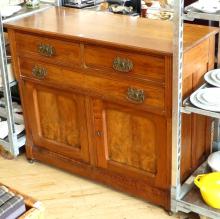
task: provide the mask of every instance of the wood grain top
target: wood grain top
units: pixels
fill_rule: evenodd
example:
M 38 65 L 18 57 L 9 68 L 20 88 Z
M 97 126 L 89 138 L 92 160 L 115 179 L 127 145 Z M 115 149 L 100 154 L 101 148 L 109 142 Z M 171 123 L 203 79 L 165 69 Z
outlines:
M 118 15 L 102 12 L 98 12 L 59 7 L 54 7 L 47 10 L 28 17 L 23 18 L 19 20 L 5 24 L 5 27 L 20 30 L 25 30 L 37 33 L 46 33 L 53 36 L 61 36 L 70 39 L 76 39 L 85 42 L 92 42 L 97 44 L 116 45 L 119 47 L 133 48 L 141 50 L 146 50 L 159 53 L 172 54 L 172 26 L 173 28 L 172 22 L 166 21 L 153 20 L 128 16 Z M 201 26 L 195 25 L 185 24 L 184 39 L 184 49 L 186 50 L 194 46 L 203 39 L 208 37 L 212 34 L 217 34 L 218 29 L 210 27 Z

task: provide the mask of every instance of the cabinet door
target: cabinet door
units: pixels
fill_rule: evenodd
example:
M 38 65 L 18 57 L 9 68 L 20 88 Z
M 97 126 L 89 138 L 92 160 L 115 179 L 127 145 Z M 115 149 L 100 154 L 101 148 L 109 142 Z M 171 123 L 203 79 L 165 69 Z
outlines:
M 93 111 L 94 115 L 96 147 L 98 160 L 98 166 L 123 175 L 130 176 L 138 180 L 147 181 L 148 185 L 156 186 L 162 188 L 168 188 L 170 181 L 170 162 L 167 144 L 167 123 L 164 117 L 140 111 L 122 106 L 116 105 L 98 100 L 93 100 Z
M 23 92 L 25 104 L 24 105 L 27 115 L 28 122 L 33 141 L 34 146 L 45 148 L 53 152 L 64 155 L 64 156 L 78 160 L 89 161 L 88 142 L 87 128 L 86 123 L 85 100 L 84 96 L 68 92 L 64 92 L 58 89 L 43 86 L 25 81 L 23 84 Z

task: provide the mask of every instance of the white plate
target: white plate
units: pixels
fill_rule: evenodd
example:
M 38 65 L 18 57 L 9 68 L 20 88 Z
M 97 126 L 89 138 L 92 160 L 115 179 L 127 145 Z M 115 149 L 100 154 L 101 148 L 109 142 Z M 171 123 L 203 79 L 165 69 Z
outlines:
M 220 169 L 220 151 L 216 151 L 218 152 L 215 152 L 209 155 L 208 160 L 208 164 L 211 168 L 213 171 L 218 171 L 219 173 Z
M 205 88 L 207 89 L 203 89 L 198 92 L 196 96 L 197 100 L 202 104 L 214 106 L 220 106 L 220 88 Z
M 212 72 L 210 74 L 211 79 L 219 83 L 220 83 L 220 69 L 214 69 L 216 70 L 212 70 Z
M 22 7 L 20 6 L 6 6 L 4 7 L 0 10 L 2 18 L 3 17 L 8 17 L 12 15 L 22 9 Z
M 212 106 L 220 105 L 220 104 L 212 103 L 211 103 L 206 100 L 205 99 L 203 95 L 205 93 L 199 93 L 196 95 L 196 99 L 202 104 Z
M 198 99 L 197 95 L 200 95 L 200 92 L 204 91 L 202 89 L 197 92 L 194 92 L 190 97 L 190 99 L 191 103 L 199 108 L 211 111 L 220 112 L 220 105 L 209 105 L 201 103 Z M 211 88 L 205 88 L 208 89 L 213 89 Z M 220 92 L 220 89 L 217 91 Z
M 1 121 L 0 124 L 0 138 L 3 139 L 7 137 L 8 135 L 8 125 L 7 121 Z
M 18 124 L 20 125 L 15 124 L 15 131 L 16 135 L 20 134 L 24 129 L 24 125 L 22 124 Z
M 202 89 L 200 93 L 199 91 L 200 94 L 206 102 L 211 104 L 220 105 L 220 88 L 205 88 L 207 89 Z
M 192 5 L 193 8 L 202 12 L 207 13 L 215 13 L 219 11 L 220 10 L 220 6 L 217 1 L 216 4 L 210 4 L 209 0 L 208 2 L 207 0 L 207 4 L 202 3 L 204 4 L 199 3 L 201 2 L 196 2 L 193 4 Z
M 3 139 L 7 137 L 8 135 L 9 130 L 8 129 L 8 125 L 7 121 L 1 121 L 0 124 L 0 138 Z M 19 125 L 15 124 L 15 131 L 16 135 L 20 134 L 24 129 L 24 125 L 22 124 Z
M 220 83 L 219 82 L 212 79 L 210 75 L 211 75 L 213 71 L 216 71 L 214 70 L 207 72 L 204 77 L 205 81 L 214 86 L 219 87 L 220 87 Z
M 216 74 L 216 77 L 219 81 L 220 79 L 220 70 L 218 74 Z

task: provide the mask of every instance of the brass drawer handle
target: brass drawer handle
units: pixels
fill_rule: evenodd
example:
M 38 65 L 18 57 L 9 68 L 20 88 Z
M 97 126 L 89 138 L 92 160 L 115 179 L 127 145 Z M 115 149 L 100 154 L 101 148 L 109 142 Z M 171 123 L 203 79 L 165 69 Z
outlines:
M 132 102 L 139 103 L 143 103 L 145 99 L 145 97 L 144 90 L 130 87 L 129 89 L 128 87 L 127 95 L 127 99 Z
M 133 62 L 130 60 L 126 58 L 124 58 L 116 57 L 113 61 L 113 67 L 116 71 L 125 72 L 130 72 L 133 68 Z
M 47 70 L 45 68 L 38 66 L 34 66 L 32 70 L 32 74 L 37 78 L 40 79 L 44 79 L 45 78 L 47 74 Z
M 38 52 L 42 55 L 44 56 L 51 57 L 55 55 L 55 48 L 52 46 L 48 44 L 44 44 L 42 43 L 38 45 L 37 48 Z

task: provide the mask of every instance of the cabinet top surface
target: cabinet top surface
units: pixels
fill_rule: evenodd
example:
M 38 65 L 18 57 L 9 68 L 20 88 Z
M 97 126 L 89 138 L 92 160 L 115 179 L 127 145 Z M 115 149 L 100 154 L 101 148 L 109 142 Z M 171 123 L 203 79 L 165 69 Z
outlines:
M 83 42 L 90 42 L 98 44 L 113 45 L 120 47 L 132 48 L 167 54 L 172 54 L 172 39 L 173 33 L 172 29 L 173 27 L 172 22 L 146 19 L 128 16 L 117 15 L 103 12 L 98 12 L 59 7 L 54 7 L 45 11 L 37 13 L 31 16 L 20 19 L 16 21 L 7 23 L 5 26 L 8 28 L 27 31 L 29 32 L 47 34 L 51 36 L 64 37 L 68 39 L 72 39 L 79 40 Z M 218 30 L 215 28 L 195 25 L 185 24 L 184 37 L 184 49 L 187 50 L 194 46 L 202 40 L 213 34 L 216 34 Z

